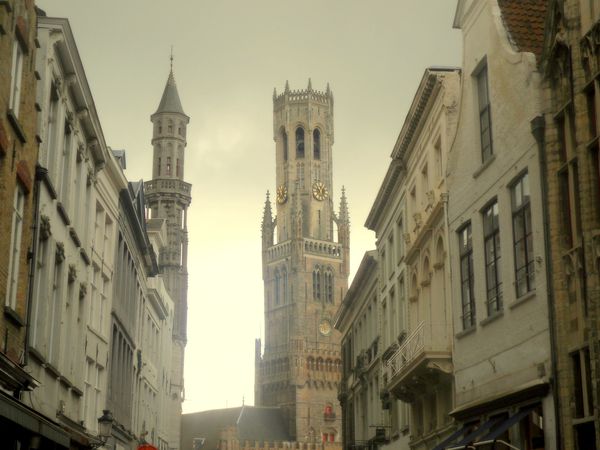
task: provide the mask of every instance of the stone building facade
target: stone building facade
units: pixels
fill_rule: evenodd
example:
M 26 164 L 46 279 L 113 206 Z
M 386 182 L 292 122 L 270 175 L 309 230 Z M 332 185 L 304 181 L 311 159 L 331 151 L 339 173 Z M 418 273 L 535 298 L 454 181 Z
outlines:
M 553 331 L 555 344 L 557 389 L 556 398 L 559 427 L 557 435 L 562 449 L 600 449 L 600 242 L 600 163 L 598 139 L 599 132 L 598 111 L 600 107 L 600 87 L 598 83 L 600 70 L 600 50 L 598 37 L 600 32 L 600 5 L 599 1 L 556 0 L 548 2 L 548 9 L 542 67 L 544 79 L 546 110 L 534 124 L 543 156 L 548 221 L 549 225 L 548 239 L 552 264 L 550 268 L 551 279 Z
M 39 108 L 38 133 L 41 142 L 38 161 L 39 187 L 37 194 L 37 221 L 35 231 L 35 247 L 29 339 L 29 368 L 42 385 L 28 399 L 29 405 L 56 421 L 69 431 L 72 447 L 84 447 L 95 441 L 97 421 L 106 398 L 107 346 L 115 239 L 117 216 L 118 169 L 102 170 L 115 163 L 105 141 L 68 20 L 39 16 L 38 21 L 38 48 L 36 66 L 38 77 L 37 104 Z
M 381 353 L 380 349 L 381 335 L 377 251 L 373 250 L 365 253 L 362 261 L 335 318 L 334 326 L 342 334 L 342 376 L 338 396 L 342 410 L 342 444 L 344 449 L 372 445 L 384 442 L 387 434 L 383 422 L 383 411 L 380 400 L 380 391 Z
M 277 195 L 276 200 L 276 218 L 272 216 L 271 204 L 267 193 L 262 225 L 262 245 L 265 323 L 264 354 L 258 341 L 256 350 L 255 401 L 258 406 L 280 406 L 284 413 L 291 438 L 299 442 L 341 442 L 341 419 L 337 405 L 337 390 L 341 372 L 340 335 L 332 326 L 333 317 L 346 291 L 349 266 L 349 223 L 346 199 L 343 192 L 338 215 L 334 210 L 331 194 L 333 190 L 332 167 L 332 147 L 334 140 L 333 117 L 333 96 L 329 88 L 325 92 L 313 91 L 310 81 L 307 90 L 291 91 L 287 83 L 283 94 L 273 96 Z
M 450 434 L 454 426 L 449 414 L 453 407 L 453 333 L 447 224 L 447 197 L 446 171 L 450 145 L 456 134 L 461 75 L 460 69 L 446 68 L 429 68 L 425 72 L 392 153 L 392 163 L 367 221 L 367 226 L 376 232 L 379 255 L 384 296 L 381 307 L 389 310 L 389 320 L 384 314 L 383 319 L 390 331 L 384 345 L 386 352 L 382 369 L 382 384 L 391 401 L 398 399 L 404 402 L 396 407 L 409 412 L 410 419 L 407 423 L 410 436 L 409 447 L 415 449 L 429 449 Z
M 459 430 L 443 445 L 447 448 L 493 443 L 531 449 L 555 449 L 555 409 L 551 393 L 552 363 L 547 276 L 540 160 L 537 142 L 531 131 L 531 122 L 542 112 L 540 78 L 536 58 L 540 54 L 544 12 L 544 1 L 531 1 L 526 4 L 501 0 L 469 1 L 459 0 L 454 25 L 463 32 L 463 77 L 458 131 L 449 156 L 447 185 L 449 194 L 448 214 L 454 326 L 454 353 L 455 406 L 451 414 L 460 424 Z

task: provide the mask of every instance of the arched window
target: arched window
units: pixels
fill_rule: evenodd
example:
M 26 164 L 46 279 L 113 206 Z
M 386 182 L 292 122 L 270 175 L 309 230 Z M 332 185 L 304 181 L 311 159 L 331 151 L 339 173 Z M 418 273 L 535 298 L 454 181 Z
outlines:
M 159 156 L 158 161 L 157 172 L 157 176 L 160 176 L 161 174 L 161 159 Z
M 325 271 L 324 276 L 324 289 L 325 301 L 328 303 L 333 303 L 333 275 L 332 270 L 330 267 Z
M 313 299 L 318 302 L 321 298 L 321 275 L 320 271 L 319 266 L 315 266 L 315 268 L 313 271 Z
M 275 272 L 275 279 L 274 277 L 275 283 L 274 289 L 275 301 L 275 305 L 279 305 L 280 304 L 280 300 L 281 276 L 278 269 Z
M 170 120 L 169 119 L 168 126 L 168 133 L 173 133 L 173 122 Z
M 284 162 L 288 162 L 288 137 L 286 131 L 282 127 L 281 132 L 282 141 L 283 153 L 283 158 Z
M 319 160 L 320 160 L 321 154 L 321 150 L 320 133 L 319 129 L 315 129 L 313 132 L 313 155 L 314 159 Z
M 305 147 L 304 142 L 304 130 L 301 126 L 296 129 L 296 157 L 297 159 L 304 158 L 304 151 Z
M 166 174 L 167 175 L 171 175 L 171 157 L 167 157 Z
M 158 122 L 158 133 L 161 134 L 162 134 L 162 122 Z
M 180 160 L 178 157 L 176 160 L 176 176 L 179 177 L 182 175 L 181 172 L 181 167 Z

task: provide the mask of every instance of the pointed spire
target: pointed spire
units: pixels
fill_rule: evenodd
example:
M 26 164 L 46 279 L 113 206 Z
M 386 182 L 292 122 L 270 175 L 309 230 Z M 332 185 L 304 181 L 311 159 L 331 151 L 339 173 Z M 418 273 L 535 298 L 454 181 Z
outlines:
M 276 88 L 274 88 L 273 93 L 273 100 L 275 100 L 277 96 L 277 93 Z
M 266 226 L 271 226 L 273 221 L 272 216 L 271 204 L 270 199 L 270 193 L 267 189 L 265 204 L 263 214 L 263 218 L 262 225 L 263 229 Z
M 308 79 L 308 91 L 312 91 L 312 84 L 310 76 Z
M 330 85 L 328 81 L 327 84 L 326 89 L 326 93 L 328 96 L 331 92 Z
M 173 71 L 173 52 L 171 48 L 170 63 L 170 73 L 159 105 L 156 113 L 176 113 L 185 114 L 183 110 L 175 82 Z
M 289 93 L 290 89 L 289 87 L 289 83 L 287 79 L 285 85 L 285 89 L 284 91 L 285 93 Z
M 344 186 L 342 186 L 342 191 L 340 203 L 339 214 L 339 219 L 341 223 L 349 223 L 349 216 L 348 205 Z

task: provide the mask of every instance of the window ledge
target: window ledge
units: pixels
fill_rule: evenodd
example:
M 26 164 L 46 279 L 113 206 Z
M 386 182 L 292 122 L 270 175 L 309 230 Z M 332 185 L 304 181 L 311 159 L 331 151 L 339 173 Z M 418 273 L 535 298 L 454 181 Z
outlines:
M 492 154 L 472 175 L 475 180 L 485 169 L 486 169 L 494 162 L 496 158 L 496 154 Z
M 36 347 L 30 346 L 27 353 L 41 364 L 45 364 L 46 360 L 40 351 L 39 351 L 35 348 Z
M 57 379 L 60 379 L 61 373 L 55 366 L 48 362 L 46 362 L 46 363 L 44 366 L 45 370 L 51 374 Z
M 484 326 L 504 316 L 504 312 L 502 309 L 494 312 L 486 318 L 480 321 L 480 326 Z
M 13 324 L 19 327 L 23 327 L 25 324 L 24 320 L 21 318 L 20 314 L 18 314 L 16 310 L 9 306 L 4 306 L 4 316 L 10 320 Z
M 536 291 L 534 290 L 518 298 L 508 306 L 512 309 L 522 304 L 535 297 L 536 293 Z
M 22 144 L 25 144 L 27 141 L 25 133 L 17 117 L 12 109 L 7 110 L 7 116 L 12 127 Z
M 455 338 L 458 339 L 460 339 L 470 334 L 474 333 L 476 329 L 476 325 L 472 325 L 472 326 L 459 332 L 455 334 Z

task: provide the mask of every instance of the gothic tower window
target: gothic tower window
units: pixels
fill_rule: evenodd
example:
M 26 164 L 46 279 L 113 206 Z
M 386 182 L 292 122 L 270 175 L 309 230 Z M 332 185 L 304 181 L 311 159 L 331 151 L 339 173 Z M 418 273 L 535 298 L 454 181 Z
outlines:
M 325 301 L 328 303 L 333 303 L 333 277 L 332 270 L 330 267 L 325 271 L 324 276 L 324 287 Z
M 167 157 L 166 174 L 167 175 L 171 175 L 171 157 Z
M 287 133 L 286 133 L 284 128 L 282 128 L 281 131 L 282 142 L 283 152 L 283 161 L 286 162 L 288 161 L 288 138 Z
M 160 176 L 161 174 L 161 159 L 159 156 L 158 161 L 157 172 L 157 176 Z
M 297 159 L 304 158 L 304 148 L 305 150 L 304 141 L 304 135 L 305 133 L 303 128 L 299 126 L 296 130 L 296 157 Z
M 176 160 L 176 176 L 179 177 L 181 176 L 181 165 L 180 160 L 178 157 Z
M 287 271 L 284 267 L 282 270 L 282 291 L 283 289 L 282 295 L 282 299 L 284 304 L 288 303 L 288 275 Z
M 170 120 L 169 119 L 168 126 L 168 133 L 171 134 L 173 133 L 173 122 Z
M 279 305 L 281 300 L 280 297 L 281 280 L 281 276 L 279 270 L 276 270 L 275 273 L 275 279 L 274 277 L 275 282 L 274 291 L 275 301 L 275 305 Z
M 321 152 L 320 131 L 316 128 L 313 132 L 313 156 L 315 160 L 320 160 L 321 154 Z
M 313 298 L 316 302 L 317 301 L 321 299 L 321 275 L 319 266 L 316 266 L 314 270 L 313 271 Z
M 158 122 L 158 134 L 162 134 L 162 122 Z

